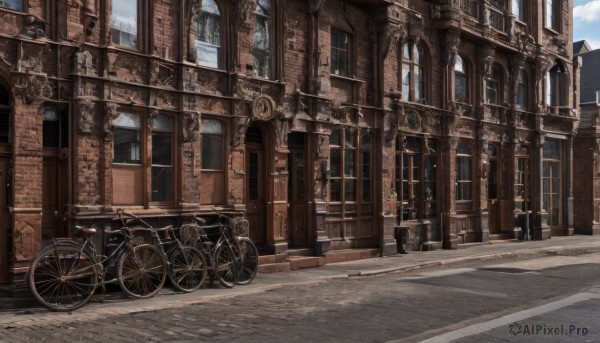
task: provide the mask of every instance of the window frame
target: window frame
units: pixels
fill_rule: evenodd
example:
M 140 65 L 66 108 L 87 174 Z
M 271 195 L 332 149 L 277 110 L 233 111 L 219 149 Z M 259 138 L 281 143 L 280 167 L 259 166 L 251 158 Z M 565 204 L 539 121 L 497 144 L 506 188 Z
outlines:
M 569 76 L 566 69 L 562 63 L 559 61 L 548 70 L 546 77 L 546 105 L 550 107 L 560 107 L 567 106 L 568 102 L 568 95 L 569 85 L 568 78 Z
M 502 74 L 500 68 L 496 65 L 494 65 L 491 72 L 489 77 L 486 80 L 486 103 L 493 105 L 500 105 L 502 101 L 503 97 L 503 91 Z M 495 98 L 492 102 L 490 98 L 493 92 Z
M 401 66 L 400 71 L 401 87 L 400 85 L 402 101 L 410 101 L 419 103 L 423 103 L 426 99 L 425 83 L 426 71 L 424 52 L 423 47 L 421 43 L 417 44 L 413 39 L 404 42 L 401 47 Z M 407 70 L 409 80 L 407 85 L 404 81 L 405 79 L 405 70 Z M 420 92 L 420 98 L 417 98 L 417 92 Z M 407 51 L 409 56 L 406 56 Z M 405 91 L 405 85 L 407 89 Z
M 525 12 L 525 1 L 527 0 L 512 0 L 511 5 L 511 14 L 514 15 L 516 20 L 521 22 L 525 22 L 526 21 Z
M 143 7 L 146 2 L 141 0 L 135 0 L 136 6 L 136 18 L 135 16 L 136 26 L 135 30 L 136 32 L 135 40 L 135 45 L 133 46 L 128 45 L 115 42 L 113 38 L 113 30 L 120 32 L 125 32 L 122 30 L 118 30 L 115 28 L 113 28 L 113 13 L 115 1 L 111 1 L 110 17 L 109 22 L 109 35 L 111 44 L 125 49 L 137 51 L 143 51 L 144 47 L 143 42 L 144 27 L 143 18 L 144 9 Z M 125 2 L 120 2 L 118 3 L 122 4 Z
M 203 67 L 218 69 L 223 69 L 224 62 L 223 64 L 224 55 L 223 51 L 224 47 L 224 34 L 225 28 L 223 24 L 223 19 L 222 12 L 219 1 L 213 0 L 206 0 L 202 2 L 202 7 L 206 6 L 206 1 L 212 1 L 217 9 L 218 15 L 207 11 L 205 11 L 201 8 L 194 20 L 194 41 L 196 53 L 196 64 Z M 201 19 L 204 15 L 218 22 L 219 38 L 218 36 L 219 44 L 218 46 L 213 42 L 203 41 L 199 38 L 202 27 L 200 24 Z M 201 55 L 198 44 L 217 49 L 217 66 L 209 65 L 208 61 L 203 61 L 200 59 Z
M 469 69 L 468 63 L 466 61 L 462 56 L 456 55 L 455 63 L 453 71 L 454 73 L 454 92 L 453 96 L 455 102 L 460 103 L 470 104 Z M 464 80 L 464 98 L 457 98 L 457 84 L 459 79 Z M 457 66 L 460 60 L 461 64 L 461 70 L 457 70 Z
M 330 53 L 331 51 L 331 61 L 330 70 L 331 74 L 336 76 L 347 77 L 351 76 L 353 68 L 352 67 L 352 58 L 351 54 L 352 48 L 352 34 L 344 30 L 332 27 L 330 32 L 331 46 Z M 339 41 L 339 36 L 345 37 L 346 41 L 345 47 L 334 46 L 334 42 Z M 337 56 L 344 56 L 345 62 L 344 69 L 340 70 L 339 66 L 337 64 L 338 59 Z
M 160 114 L 154 118 L 151 117 L 146 120 L 153 120 L 154 122 L 148 134 L 152 145 L 151 149 L 152 151 L 147 154 L 151 156 L 150 171 L 150 191 L 151 193 L 149 198 L 151 204 L 170 204 L 174 202 L 175 188 L 175 175 L 176 171 L 175 166 L 176 155 L 175 150 L 175 116 L 164 114 Z M 159 168 L 165 170 L 170 168 L 171 174 L 171 181 L 170 179 L 171 186 L 170 197 L 165 200 L 155 200 L 154 195 L 155 181 L 154 170 Z M 158 150 L 155 149 L 154 134 L 155 132 L 160 133 L 170 133 L 170 164 L 158 164 L 154 161 L 156 160 L 154 153 Z M 170 129 L 158 128 L 157 129 L 156 122 L 160 117 L 164 117 L 170 119 Z
M 542 209 L 547 211 L 549 215 L 548 220 L 548 225 L 551 227 L 561 227 L 563 219 L 562 209 L 563 193 L 562 189 L 563 185 L 563 163 L 564 141 L 557 139 L 546 139 L 542 151 Z M 547 148 L 549 148 L 552 143 L 556 144 L 557 150 L 557 156 L 550 156 L 547 152 Z M 556 168 L 558 175 L 555 175 L 553 166 L 558 166 Z M 556 217 L 553 217 L 553 213 L 552 210 L 556 210 Z M 557 200 L 555 204 L 553 195 L 557 196 Z M 555 180 L 558 179 L 558 185 L 555 185 Z
M 473 156 L 473 147 L 469 142 L 463 139 L 460 139 L 457 146 L 456 161 L 456 193 L 455 198 L 457 202 L 472 202 L 473 200 L 474 187 Z M 468 148 L 469 152 L 465 153 L 461 152 L 461 143 Z M 468 192 L 464 192 L 463 186 L 468 186 Z M 466 164 L 466 168 L 460 166 L 464 163 Z M 464 175 L 462 174 L 468 173 L 468 175 Z M 462 189 L 460 193 L 458 189 Z
M 252 42 L 252 49 L 251 49 L 253 60 L 254 76 L 260 78 L 270 80 L 275 77 L 274 59 L 275 43 L 274 34 L 275 36 L 275 2 L 272 0 L 263 0 L 269 2 L 271 10 L 270 16 L 258 12 L 259 7 L 262 0 L 258 0 L 254 13 L 254 26 Z M 260 49 L 256 47 L 257 45 L 256 37 L 259 18 L 263 18 L 265 23 L 265 30 L 267 37 L 266 41 L 268 45 L 267 49 Z M 259 66 L 260 62 L 257 57 L 261 52 L 264 56 L 264 66 Z M 264 68 L 265 72 L 261 72 Z
M 227 174 L 226 157 L 228 153 L 227 150 L 227 136 L 228 128 L 227 121 L 220 118 L 207 116 L 201 119 L 201 174 L 200 181 L 201 185 L 207 185 L 210 181 L 212 184 L 212 191 L 205 192 L 201 189 L 200 194 L 201 200 L 201 204 L 220 205 L 224 205 L 227 200 L 225 194 L 227 194 Z M 204 153 L 205 149 L 212 149 L 206 146 L 207 138 L 213 138 L 216 137 L 220 137 L 220 159 L 221 169 L 207 169 L 204 162 Z M 220 126 L 221 133 L 208 133 L 203 131 L 208 121 L 213 121 L 219 124 Z M 220 194 L 222 198 L 220 199 L 215 194 L 214 190 L 221 190 Z M 221 181 L 216 180 L 220 177 Z
M 520 70 L 518 74 L 516 84 L 517 86 L 515 90 L 516 94 L 515 101 L 515 108 L 519 110 L 528 111 L 528 81 L 527 76 L 524 70 Z M 519 94 L 522 94 L 522 99 L 520 100 Z

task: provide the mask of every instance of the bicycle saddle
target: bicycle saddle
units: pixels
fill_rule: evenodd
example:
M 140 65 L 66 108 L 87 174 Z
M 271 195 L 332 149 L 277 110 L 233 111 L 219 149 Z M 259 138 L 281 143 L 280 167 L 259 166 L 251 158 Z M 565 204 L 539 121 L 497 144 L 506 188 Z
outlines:
M 93 227 L 88 227 L 88 228 L 80 226 L 75 226 L 74 229 L 74 234 L 78 236 L 87 236 L 85 237 L 91 236 L 97 233 L 97 230 Z

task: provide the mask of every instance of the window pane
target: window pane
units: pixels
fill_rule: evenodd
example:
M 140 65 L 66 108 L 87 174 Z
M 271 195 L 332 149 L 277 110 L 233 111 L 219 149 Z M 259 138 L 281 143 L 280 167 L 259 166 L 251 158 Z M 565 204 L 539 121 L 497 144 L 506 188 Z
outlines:
M 340 177 L 341 175 L 341 170 L 340 151 L 337 149 L 332 149 L 330 152 L 330 165 L 331 177 Z
M 331 71 L 333 74 L 345 76 L 348 74 L 348 51 L 349 35 L 346 33 L 338 30 L 332 29 L 331 34 Z
M 206 133 L 221 134 L 223 133 L 223 125 L 220 121 L 216 120 L 208 119 L 203 119 L 202 122 L 202 133 Z
M 417 66 L 415 69 L 415 76 L 414 74 L 415 82 L 415 87 L 414 96 L 415 96 L 414 100 L 418 102 L 421 102 L 424 98 L 423 82 L 424 70 L 422 67 Z
M 119 128 L 114 128 L 114 163 L 121 163 L 140 164 L 140 131 L 131 129 Z
M 223 136 L 214 134 L 202 134 L 202 169 L 215 170 L 223 170 Z
M 354 177 L 355 175 L 355 168 L 356 156 L 353 150 L 346 150 L 344 156 L 344 176 Z
M 152 167 L 152 202 L 165 202 L 173 200 L 173 172 L 172 168 L 168 167 Z
M 370 178 L 371 176 L 371 153 L 369 152 L 363 152 L 362 155 L 362 172 L 361 174 L 362 178 Z
M 137 7 L 138 3 L 137 1 L 112 1 L 111 26 L 111 37 L 114 43 L 131 48 L 137 48 L 137 38 L 138 30 L 137 25 L 138 11 Z
M 138 114 L 132 113 L 119 113 L 118 117 L 114 120 L 113 120 L 112 124 L 115 126 L 131 128 L 135 128 L 137 129 L 141 128 L 140 120 L 140 116 Z
M 488 103 L 492 104 L 496 104 L 498 103 L 498 99 L 497 95 L 498 91 L 498 85 L 496 82 L 492 81 L 488 81 L 486 82 L 487 88 L 487 99 Z
M 249 200 L 259 200 L 259 157 L 258 153 L 250 153 L 249 159 L 248 184 L 248 194 Z
M 371 135 L 367 133 L 362 135 L 360 145 L 361 149 L 366 150 L 370 150 L 371 148 Z
M 6 109 L 0 109 L 0 143 L 10 143 L 12 142 L 11 131 L 12 133 L 11 127 L 12 127 L 10 110 Z
M 458 145 L 457 152 L 459 154 L 471 155 L 471 148 L 469 144 L 464 141 L 461 140 Z
M 270 57 L 271 31 L 270 18 L 256 14 L 255 19 L 255 25 L 253 37 L 253 52 L 255 75 L 264 78 L 270 78 Z M 261 8 L 261 3 L 259 3 L 257 8 Z
M 467 84 L 466 77 L 463 75 L 458 74 L 456 75 L 455 76 L 455 101 L 460 102 L 465 102 L 467 97 Z
M 356 192 L 355 188 L 356 180 L 352 179 L 353 180 L 345 180 L 344 183 L 344 200 L 347 201 L 355 201 L 356 199 Z
M 152 131 L 152 165 L 172 165 L 172 134 L 169 132 L 160 132 Z
M 331 134 L 330 139 L 330 145 L 332 145 L 339 146 L 341 141 L 340 138 L 340 132 L 338 129 L 334 129 Z
M 59 138 L 60 134 L 58 112 L 56 108 L 50 107 L 44 108 L 43 133 L 43 146 L 46 147 L 56 148 L 59 147 Z
M 543 146 L 543 157 L 546 159 L 556 159 L 556 160 L 560 159 L 560 144 L 558 140 L 553 139 L 549 139 L 547 140 L 546 140 Z
M 362 201 L 366 202 L 370 202 L 371 200 L 371 180 L 369 179 L 363 179 L 362 182 Z
M 349 132 L 347 132 L 345 136 L 345 147 L 346 149 L 351 148 L 355 148 L 356 146 L 356 139 L 355 135 Z
M 12 9 L 18 11 L 23 11 L 23 0 L 2 0 L 4 1 L 0 1 L 0 7 L 4 7 Z
M 403 64 L 402 71 L 402 100 L 407 101 L 410 99 L 410 65 L 406 64 Z
M 331 201 L 341 201 L 340 186 L 340 180 L 336 179 L 330 181 L 330 187 L 331 197 Z

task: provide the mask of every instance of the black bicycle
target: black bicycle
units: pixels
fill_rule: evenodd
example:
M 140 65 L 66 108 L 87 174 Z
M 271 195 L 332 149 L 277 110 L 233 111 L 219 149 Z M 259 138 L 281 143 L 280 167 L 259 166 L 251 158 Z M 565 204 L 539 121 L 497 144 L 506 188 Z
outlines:
M 161 228 L 155 228 L 141 218 L 131 213 L 126 212 L 122 212 L 123 219 L 123 225 L 129 227 L 134 237 L 142 238 L 148 243 L 160 248 L 168 264 L 168 273 L 172 286 L 176 289 L 183 292 L 191 292 L 199 288 L 205 281 L 207 274 L 207 263 L 203 252 L 191 245 L 185 245 L 178 239 L 176 233 L 178 230 L 171 225 Z
M 146 244 L 143 240 L 133 237 L 132 232 L 128 227 L 124 226 L 116 230 L 104 231 L 111 251 L 108 255 L 99 255 L 91 238 L 96 233 L 96 229 L 77 226 L 74 230 L 75 236 L 84 237 L 81 243 L 68 238 L 55 239 L 53 243 L 39 252 L 31 263 L 28 275 L 29 286 L 35 298 L 43 305 L 53 311 L 72 311 L 86 304 L 94 294 L 99 285 L 104 290 L 106 284 L 118 283 L 123 292 L 132 298 L 148 298 L 154 296 L 163 286 L 167 272 L 167 263 L 161 250 L 152 245 Z M 118 210 L 119 218 L 122 211 Z

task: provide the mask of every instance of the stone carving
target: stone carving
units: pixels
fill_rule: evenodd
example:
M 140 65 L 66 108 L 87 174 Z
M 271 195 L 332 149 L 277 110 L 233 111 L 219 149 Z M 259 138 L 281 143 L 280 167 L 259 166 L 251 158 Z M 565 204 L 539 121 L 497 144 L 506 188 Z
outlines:
M 38 243 L 36 239 L 36 231 L 33 227 L 34 224 L 26 220 L 21 219 L 16 221 L 16 226 L 14 230 L 14 240 L 15 248 L 14 246 L 15 256 L 17 261 L 27 260 L 33 257 L 35 253 L 38 249 L 37 248 Z
M 184 90 L 189 91 L 195 92 L 199 90 L 198 75 L 196 69 L 192 68 L 185 68 L 183 73 L 184 77 Z
M 89 51 L 85 51 L 79 50 L 74 55 L 75 74 L 92 76 L 96 74 L 96 68 L 93 61 L 93 56 Z
M 460 43 L 460 31 L 452 29 L 447 31 L 446 36 L 445 47 L 444 45 L 445 51 L 445 58 L 446 66 L 451 70 L 454 68 L 456 56 L 458 55 L 458 50 Z
M 24 73 L 34 72 L 35 73 L 43 73 L 43 47 L 39 46 L 27 45 L 23 44 L 21 50 L 21 56 L 18 62 L 18 71 Z
M 234 147 L 238 147 L 245 136 L 245 133 L 250 123 L 250 118 L 245 116 L 239 116 L 235 117 L 235 124 L 232 141 L 232 146 Z
M 23 16 L 22 23 L 22 34 L 30 38 L 35 39 L 45 38 L 45 28 L 46 22 L 42 19 L 30 14 L 26 14 L 28 15 Z
M 160 70 L 160 63 L 157 59 L 153 59 L 149 61 L 149 67 L 150 71 L 149 76 L 149 84 L 152 85 L 156 85 L 159 76 Z
M 520 72 L 525 68 L 525 60 L 524 56 L 520 55 L 514 55 L 511 59 L 511 79 L 512 95 L 511 104 L 516 104 L 517 100 L 517 90 Z
M 118 57 L 118 53 L 108 52 L 106 53 L 105 68 L 105 73 L 104 77 L 115 76 L 116 76 L 115 63 Z
M 112 123 L 117 117 L 118 112 L 117 111 L 117 105 L 114 103 L 106 103 L 105 106 L 104 129 L 104 138 L 105 142 L 111 142 L 113 139 L 113 127 Z
M 202 0 L 192 0 L 189 2 L 188 21 L 190 29 L 188 43 L 188 47 L 187 56 L 188 60 L 192 62 L 196 62 L 197 58 L 197 51 L 195 48 L 195 35 L 197 23 L 196 19 L 200 12 L 202 5 Z
M 46 75 L 23 74 L 25 75 L 20 75 L 15 78 L 14 88 L 19 93 L 21 93 L 24 104 L 29 104 L 50 98 L 53 94 L 53 90 Z
M 292 118 L 287 117 L 282 113 L 278 113 L 277 118 L 273 121 L 273 125 L 275 130 L 275 135 L 276 143 L 277 147 L 287 147 L 288 143 L 288 137 L 290 125 L 290 119 Z
M 253 24 L 254 12 L 256 9 L 258 0 L 241 0 L 238 2 L 239 10 L 238 17 L 240 26 L 241 26 L 247 29 L 253 29 Z
M 95 103 L 87 100 L 80 100 L 78 104 L 79 110 L 79 132 L 82 134 L 91 134 L 94 121 L 95 107 Z
M 183 120 L 183 136 L 184 142 L 196 142 L 197 140 L 196 134 L 200 126 L 200 114 L 192 112 L 185 112 Z
M 482 74 L 484 78 L 489 78 L 492 74 L 492 67 L 494 63 L 495 57 L 495 46 L 491 44 L 487 44 L 483 46 L 479 49 L 480 57 L 480 69 Z
M 393 143 L 397 134 L 398 130 L 398 120 L 397 122 L 398 113 L 396 112 L 386 111 L 384 118 L 384 131 L 385 143 L 389 144 Z
M 273 100 L 269 97 L 264 95 L 258 97 L 254 100 L 252 108 L 252 112 L 253 118 L 257 120 L 268 121 L 274 117 L 274 111 L 275 105 Z
M 159 115 L 159 109 L 151 109 L 148 114 L 147 122 L 147 126 L 148 130 L 152 130 L 155 126 L 155 120 Z
M 395 25 L 389 23 L 382 34 L 382 40 L 379 47 L 380 49 L 379 53 L 381 60 L 385 60 L 389 52 L 391 47 L 396 47 L 400 41 L 402 41 L 406 35 L 406 30 L 404 24 L 399 24 Z

